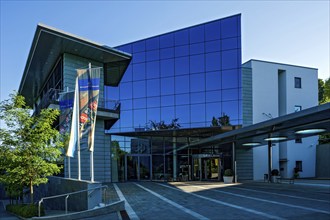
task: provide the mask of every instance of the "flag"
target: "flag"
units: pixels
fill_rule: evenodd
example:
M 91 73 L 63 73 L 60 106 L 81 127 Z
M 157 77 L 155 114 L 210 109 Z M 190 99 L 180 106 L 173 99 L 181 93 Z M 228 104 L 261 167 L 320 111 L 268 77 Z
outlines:
M 59 99 L 60 113 L 60 117 L 59 128 L 60 134 L 62 134 L 64 135 L 70 132 L 72 118 L 73 104 L 74 96 L 74 92 L 61 92 L 63 93 L 59 93 Z

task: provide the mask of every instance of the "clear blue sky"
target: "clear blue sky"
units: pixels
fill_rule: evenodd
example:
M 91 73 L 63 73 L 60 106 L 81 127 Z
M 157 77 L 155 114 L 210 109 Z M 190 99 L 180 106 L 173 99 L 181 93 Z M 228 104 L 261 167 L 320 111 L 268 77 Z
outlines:
M 257 59 L 318 68 L 319 72 L 319 78 L 325 79 L 330 77 L 329 64 L 329 32 L 330 22 L 329 13 L 330 9 L 329 0 L 321 1 L 43 1 L 7 1 L 1 0 L 1 6 L 1 87 L 0 100 L 8 99 L 9 93 L 18 89 L 37 24 L 40 22 L 79 36 L 110 46 L 115 46 L 216 19 L 240 13 L 242 14 L 242 61 L 244 62 L 250 59 Z

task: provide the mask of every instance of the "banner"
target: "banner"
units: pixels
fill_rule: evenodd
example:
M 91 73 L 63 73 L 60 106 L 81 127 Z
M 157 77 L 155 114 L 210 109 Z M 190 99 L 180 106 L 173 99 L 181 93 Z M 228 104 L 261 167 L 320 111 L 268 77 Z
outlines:
M 78 77 L 79 99 L 79 122 L 80 132 L 79 137 L 81 138 L 83 135 L 88 134 L 88 147 L 90 151 L 94 151 L 94 138 L 96 118 L 98 103 L 99 94 L 100 74 L 101 68 L 92 68 L 86 69 L 77 70 Z
M 75 88 L 74 97 L 73 107 L 72 114 L 72 118 L 71 127 L 69 145 L 68 144 L 67 154 L 65 154 L 69 157 L 73 157 L 75 150 L 77 142 L 78 136 L 78 116 L 79 114 L 78 110 L 79 106 L 78 99 L 79 101 L 78 86 L 78 78 L 76 78 Z
M 72 117 L 73 106 L 74 96 L 74 92 L 62 92 L 64 93 L 59 93 L 59 101 L 60 111 L 59 128 L 60 134 L 62 134 L 64 135 L 69 133 L 70 132 Z

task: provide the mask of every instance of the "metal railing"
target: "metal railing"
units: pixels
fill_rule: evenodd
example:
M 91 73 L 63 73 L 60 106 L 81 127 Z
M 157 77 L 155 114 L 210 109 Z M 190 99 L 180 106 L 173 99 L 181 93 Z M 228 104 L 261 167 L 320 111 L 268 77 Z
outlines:
M 38 217 L 42 216 L 41 215 L 41 203 L 45 202 L 44 201 L 44 200 L 57 198 L 61 197 L 65 197 L 65 214 L 67 214 L 68 210 L 68 199 L 70 195 L 76 194 L 89 191 L 93 191 L 89 193 L 88 194 L 89 197 L 96 189 L 105 188 L 104 193 L 105 195 L 105 193 L 108 188 L 109 187 L 105 185 L 103 186 L 97 187 L 89 189 L 77 191 L 75 192 L 67 193 L 54 196 L 45 197 L 41 198 L 41 199 L 38 203 Z

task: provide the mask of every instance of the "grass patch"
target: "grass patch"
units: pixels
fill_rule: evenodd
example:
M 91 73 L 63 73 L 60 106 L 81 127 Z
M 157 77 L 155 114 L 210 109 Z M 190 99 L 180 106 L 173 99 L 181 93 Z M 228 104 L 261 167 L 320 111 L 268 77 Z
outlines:
M 26 204 L 10 204 L 6 206 L 6 210 L 17 215 L 25 218 L 29 218 L 33 217 L 38 216 L 38 205 Z M 45 215 L 43 206 L 41 206 L 41 216 L 43 216 Z

